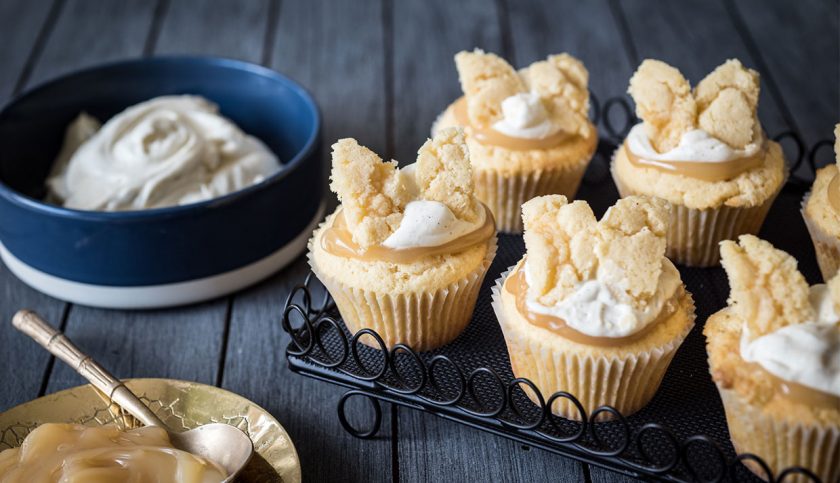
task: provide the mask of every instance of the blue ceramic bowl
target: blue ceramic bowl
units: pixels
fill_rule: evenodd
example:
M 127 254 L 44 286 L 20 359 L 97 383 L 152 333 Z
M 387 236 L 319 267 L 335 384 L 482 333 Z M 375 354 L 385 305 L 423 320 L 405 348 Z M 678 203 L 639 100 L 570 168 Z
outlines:
M 124 61 L 84 70 L 50 81 L 21 95 L 0 111 L 0 254 L 10 269 L 25 282 L 50 295 L 82 304 L 118 308 L 160 307 L 194 302 L 228 293 L 270 275 L 298 255 L 305 247 L 308 236 L 323 213 L 322 193 L 323 181 L 319 149 L 320 115 L 314 100 L 300 85 L 269 69 L 239 61 L 205 57 L 166 57 Z M 184 206 L 128 212 L 98 212 L 73 210 L 44 203 L 45 180 L 62 143 L 65 128 L 82 110 L 104 121 L 128 107 L 159 95 L 200 94 L 219 105 L 221 113 L 248 133 L 261 139 L 284 163 L 280 172 L 254 186 L 213 200 Z

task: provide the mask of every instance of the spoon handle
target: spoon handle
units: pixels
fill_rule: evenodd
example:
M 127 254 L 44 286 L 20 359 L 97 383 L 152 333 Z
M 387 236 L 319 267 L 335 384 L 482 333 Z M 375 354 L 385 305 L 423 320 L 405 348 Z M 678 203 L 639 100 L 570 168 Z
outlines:
M 53 327 L 38 315 L 30 310 L 20 310 L 13 316 L 12 324 L 16 329 L 30 337 L 55 356 L 73 368 L 84 378 L 145 425 L 165 427 L 164 423 L 119 380 L 77 347 L 61 332 Z

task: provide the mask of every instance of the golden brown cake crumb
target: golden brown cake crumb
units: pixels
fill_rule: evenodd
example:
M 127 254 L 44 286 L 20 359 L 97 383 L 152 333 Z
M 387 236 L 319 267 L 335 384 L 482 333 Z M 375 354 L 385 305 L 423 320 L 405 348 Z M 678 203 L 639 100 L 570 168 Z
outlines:
M 473 199 L 473 182 L 469 156 L 463 131 L 455 128 L 443 129 L 434 139 L 427 140 L 418 152 L 416 175 L 417 183 L 425 199 L 437 201 L 447 204 L 459 219 L 472 222 L 478 219 L 480 207 Z
M 515 70 L 503 59 L 492 53 L 486 53 L 477 49 L 472 52 L 463 51 L 456 54 L 455 61 L 463 91 L 467 99 L 467 108 L 470 121 L 479 126 L 489 126 L 502 118 L 501 104 L 503 100 L 518 93 L 525 92 L 525 85 Z
M 409 200 L 405 186 L 400 182 L 396 161 L 385 162 L 377 155 L 367 148 L 362 146 L 354 139 L 341 139 L 332 146 L 332 168 L 330 189 L 337 194 L 343 206 L 345 217 L 353 235 L 353 241 L 363 247 L 373 246 L 385 240 L 400 224 L 404 207 Z
M 549 56 L 546 60 L 536 62 L 518 72 L 503 59 L 494 54 L 476 50 L 472 52 L 461 51 L 454 57 L 462 88 L 466 98 L 469 119 L 475 126 L 490 126 L 503 118 L 501 104 L 505 99 L 518 93 L 535 92 L 541 99 L 552 123 L 566 132 L 578 134 L 584 137 L 589 136 L 592 127 L 588 117 L 589 102 L 588 73 L 582 62 L 566 53 Z
M 342 205 L 346 222 L 356 244 L 365 248 L 380 244 L 399 227 L 405 207 L 412 198 L 412 185 L 416 184 L 421 199 L 437 201 L 446 204 L 459 219 L 471 222 L 478 220 L 481 207 L 473 195 L 473 184 L 468 152 L 463 132 L 460 128 L 442 129 L 433 139 L 427 141 L 419 150 L 413 183 L 401 177 L 396 161 L 385 162 L 368 148 L 361 146 L 353 139 L 342 139 L 332 146 L 333 159 L 330 189 L 337 194 Z
M 645 59 L 631 78 L 628 92 L 633 98 L 636 104 L 636 115 L 644 121 L 645 130 L 654 148 L 660 152 L 665 152 L 674 148 L 679 144 L 682 134 L 696 128 L 697 108 L 689 83 L 677 69 L 661 61 Z
M 754 70 L 745 68 L 737 59 L 730 59 L 710 73 L 696 86 L 694 94 L 699 114 L 699 126 L 705 131 L 736 149 L 744 147 L 748 144 L 757 141 L 756 136 L 761 136 L 757 114 L 757 108 L 760 89 L 759 74 Z
M 528 90 L 537 93 L 546 105 L 550 118 L 565 132 L 576 133 L 584 137 L 589 135 L 590 127 L 588 116 L 589 102 L 588 79 L 588 72 L 581 61 L 566 53 L 548 56 L 547 60 L 535 62 L 528 67 L 521 70 L 520 73 Z
M 801 323 L 814 318 L 813 309 L 809 302 L 809 286 L 797 267 L 797 261 L 784 251 L 775 248 L 768 242 L 751 235 L 742 235 L 737 242 L 731 241 L 721 242 L 721 260 L 730 282 L 730 291 L 729 303 L 734 314 L 745 323 L 749 331 L 749 341 L 788 325 Z
M 593 279 L 597 271 L 598 277 L 615 287 L 622 287 L 621 301 L 640 305 L 655 293 L 662 266 L 669 215 L 665 201 L 643 197 L 630 197 L 619 200 L 598 223 L 586 201 L 576 201 L 570 204 L 563 195 L 550 195 L 532 199 L 522 206 L 530 278 L 529 285 L 538 295 L 539 302 L 545 305 L 555 305 L 573 291 L 581 281 Z

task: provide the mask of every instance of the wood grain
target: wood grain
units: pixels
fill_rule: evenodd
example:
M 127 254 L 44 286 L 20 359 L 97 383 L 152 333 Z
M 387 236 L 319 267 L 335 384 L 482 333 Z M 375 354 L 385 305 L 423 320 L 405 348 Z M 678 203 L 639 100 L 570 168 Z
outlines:
M 233 303 L 228 351 L 222 385 L 247 397 L 273 413 L 290 433 L 301 458 L 304 481 L 387 481 L 391 479 L 393 458 L 389 407 L 384 405 L 383 426 L 374 440 L 359 440 L 346 433 L 339 424 L 336 414 L 336 405 L 344 390 L 337 386 L 290 373 L 284 355 L 289 339 L 279 324 L 284 304 L 290 290 L 304 279 L 309 268 L 304 256 L 265 283 L 239 294 Z M 384 156 L 385 142 L 384 51 L 380 1 L 348 2 L 336 0 L 312 3 L 285 1 L 281 3 L 271 50 L 270 66 L 302 83 L 312 92 L 322 110 L 323 122 L 321 163 L 328 164 L 329 146 L 340 137 L 355 137 L 363 144 Z M 348 402 L 349 418 L 361 428 L 370 420 L 370 409 L 355 397 Z

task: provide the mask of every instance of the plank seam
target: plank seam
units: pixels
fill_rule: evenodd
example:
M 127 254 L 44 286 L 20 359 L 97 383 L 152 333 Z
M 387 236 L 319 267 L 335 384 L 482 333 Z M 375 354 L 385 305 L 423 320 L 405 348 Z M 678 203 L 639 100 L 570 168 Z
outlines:
M 623 44 L 625 52 L 633 66 L 638 66 L 640 62 L 637 50 L 632 38 L 627 20 L 618 0 L 608 0 L 610 10 L 614 18 L 619 33 L 623 40 Z
M 169 8 L 169 0 L 159 0 L 155 7 L 149 32 L 143 50 L 143 56 L 149 56 L 153 54 L 156 49 L 157 43 L 161 33 L 164 20 Z
M 277 33 L 277 28 L 279 23 L 279 19 L 281 4 L 281 0 L 270 0 L 269 5 L 266 32 L 264 40 L 263 51 L 261 62 L 262 65 L 269 66 L 273 57 L 274 45 Z
M 38 393 L 38 397 L 43 397 L 46 393 L 47 387 L 53 371 L 56 359 L 56 356 L 50 355 L 42 377 L 41 384 Z M 72 304 L 65 303 L 62 310 L 61 318 L 59 324 L 59 331 L 63 333 L 66 329 Z
M 233 304 L 233 296 L 228 296 L 226 299 L 226 306 L 224 320 L 224 325 L 219 353 L 217 371 L 216 375 L 215 386 L 221 387 L 224 380 L 224 373 L 225 369 L 227 352 L 229 343 L 229 337 L 231 324 Z
M 63 9 L 65 2 L 64 0 L 54 0 L 49 10 L 44 22 L 35 39 L 35 41 L 13 90 L 13 95 L 18 94 L 27 83 L 46 45 L 48 39 Z
M 392 471 L 392 479 L 393 483 L 400 483 L 399 458 L 398 442 L 399 442 L 398 436 L 399 434 L 398 428 L 399 424 L 399 406 L 392 403 L 391 405 L 391 431 L 392 435 L 391 439 Z
M 762 79 L 776 102 L 781 114 L 789 128 L 801 138 L 801 134 L 792 114 L 785 102 L 768 66 L 762 56 L 757 44 L 750 33 L 748 27 L 736 5 L 730 0 L 723 0 L 724 5 L 729 14 L 735 28 L 744 43 L 747 50 L 761 73 Z
M 383 39 L 384 57 L 383 61 L 384 73 L 385 107 L 385 121 L 386 155 L 388 159 L 392 159 L 395 155 L 395 100 L 394 43 L 393 29 L 394 19 L 393 5 L 391 0 L 382 0 L 381 7 L 381 17 L 383 28 Z
M 499 30 L 501 39 L 502 55 L 509 61 L 511 65 L 517 65 L 513 43 L 509 8 L 506 0 L 496 0 L 496 8 L 499 25 Z

